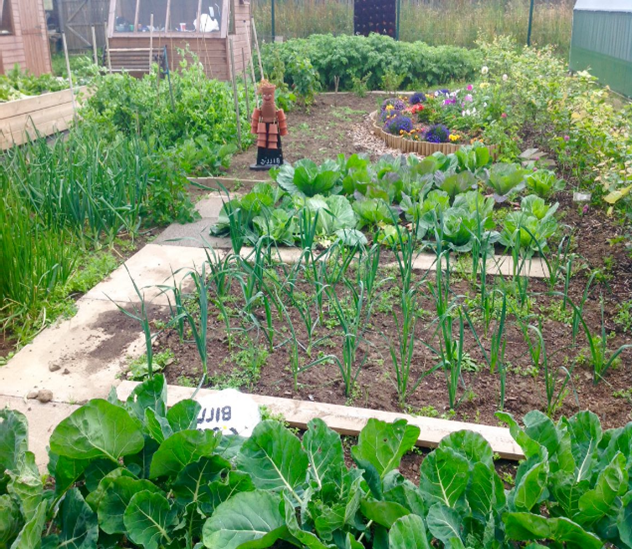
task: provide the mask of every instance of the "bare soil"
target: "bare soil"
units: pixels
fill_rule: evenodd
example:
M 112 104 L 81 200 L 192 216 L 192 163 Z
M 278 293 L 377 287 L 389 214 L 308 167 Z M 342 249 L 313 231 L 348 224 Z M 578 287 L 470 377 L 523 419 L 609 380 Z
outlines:
M 353 392 L 346 396 L 339 369 L 334 363 L 318 365 L 301 373 L 295 388 L 290 370 L 290 346 L 280 344 L 289 336 L 287 322 L 275 315 L 275 347 L 270 352 L 262 335 L 257 337 L 243 320 L 244 299 L 239 288 L 233 283 L 230 300 L 232 336 L 230 342 L 217 307 L 211 306 L 208 325 L 209 387 L 239 386 L 246 392 L 437 416 L 496 425 L 499 406 L 500 383 L 498 372 L 490 373 L 472 330 L 466 328 L 464 342 L 469 364 L 458 390 L 459 403 L 454 412 L 449 410 L 445 372 L 440 369 L 428 374 L 439 361 L 427 345 L 438 346 L 436 311 L 427 289 L 421 298 L 411 379 L 413 383 L 422 378 L 417 388 L 402 405 L 395 389 L 395 376 L 388 342 L 395 343 L 399 334 L 392 314 L 399 314 L 397 273 L 383 270 L 378 278 L 385 279 L 377 292 L 355 365 L 361 367 Z M 529 280 L 530 309 L 523 311 L 531 325 L 541 323 L 552 378 L 558 390 L 568 370 L 572 379 L 563 393 L 562 404 L 555 410 L 556 417 L 587 409 L 599 415 L 605 428 L 621 426 L 632 420 L 632 350 L 625 350 L 600 382 L 595 384 L 587 341 L 581 329 L 573 342 L 570 311 L 561 311 L 561 297 L 553 295 L 545 281 Z M 601 272 L 593 284 L 583 313 L 592 333 L 601 333 L 601 295 L 604 303 L 604 322 L 610 352 L 632 342 L 632 334 L 614 320 L 621 304 L 632 298 L 632 260 L 623 226 L 602 210 L 573 203 L 570 192 L 559 193 L 561 223 L 566 224 L 578 257 L 569 289 L 569 297 L 578 304 L 592 272 Z M 347 154 L 369 150 L 376 145 L 359 140 L 357 129 L 383 98 L 374 96 L 359 98 L 351 95 L 319 96 L 309 111 L 289 113 L 290 134 L 284 141 L 285 159 L 290 162 L 306 156 L 319 163 L 340 153 Z M 520 418 L 532 409 L 547 409 L 545 371 L 533 367 L 524 334 L 513 315 L 508 316 L 506 358 L 508 368 L 504 409 Z M 172 349 L 177 359 L 165 370 L 170 383 L 196 385 L 201 375 L 201 362 L 193 342 L 181 342 L 176 331 L 165 331 L 155 342 L 156 350 Z M 299 355 L 303 367 L 322 354 L 341 356 L 343 337 L 325 298 L 323 322 L 317 329 L 313 340 L 324 339 L 308 353 L 303 348 Z M 255 148 L 235 156 L 229 175 L 245 180 L 265 178 L 247 168 L 256 158 Z M 477 290 L 467 279 L 454 276 L 452 295 L 467 295 L 476 302 Z M 291 317 L 299 341 L 307 348 L 307 332 L 296 310 Z M 488 352 L 491 344 L 480 321 L 474 327 Z M 314 287 L 303 280 L 298 290 L 311 296 Z M 262 323 L 265 317 L 262 307 L 256 307 L 253 312 Z M 339 296 L 348 300 L 349 294 L 340 284 Z M 382 151 L 372 150 L 377 157 Z M 564 289 L 559 283 L 555 291 Z

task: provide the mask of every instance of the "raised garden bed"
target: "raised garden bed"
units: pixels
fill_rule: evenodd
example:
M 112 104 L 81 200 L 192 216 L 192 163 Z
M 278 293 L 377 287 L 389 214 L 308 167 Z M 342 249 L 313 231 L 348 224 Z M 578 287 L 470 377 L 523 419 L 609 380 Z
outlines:
M 43 94 L 38 96 L 21 99 L 0 104 L 0 149 L 7 149 L 15 145 L 20 145 L 37 136 L 48 136 L 68 128 L 73 119 L 74 109 L 71 89 Z M 79 101 L 81 95 L 85 94 L 88 88 L 84 86 L 75 90 L 75 102 Z

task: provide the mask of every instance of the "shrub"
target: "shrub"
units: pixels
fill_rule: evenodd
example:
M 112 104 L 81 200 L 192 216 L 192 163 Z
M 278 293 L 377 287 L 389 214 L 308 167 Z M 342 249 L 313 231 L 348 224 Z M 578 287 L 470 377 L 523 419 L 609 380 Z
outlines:
M 384 76 L 388 73 L 403 75 L 402 87 L 407 88 L 436 85 L 453 80 L 467 80 L 477 73 L 482 62 L 479 51 L 447 46 L 431 47 L 422 42 L 397 42 L 389 37 L 374 34 L 367 37 L 353 36 L 312 35 L 308 38 L 291 40 L 283 43 L 273 43 L 265 45 L 262 52 L 265 72 L 269 74 L 280 60 L 285 64 L 285 78 L 289 85 L 296 85 L 304 79 L 304 69 L 296 60 L 308 59 L 317 73 L 323 89 L 333 90 L 338 77 L 340 90 L 352 90 L 354 82 L 371 72 L 366 85 L 369 90 L 381 89 Z
M 399 135 L 405 132 L 410 132 L 413 128 L 413 124 L 411 118 L 407 116 L 403 115 L 398 115 L 393 118 L 387 121 L 384 127 L 384 130 L 394 135 Z

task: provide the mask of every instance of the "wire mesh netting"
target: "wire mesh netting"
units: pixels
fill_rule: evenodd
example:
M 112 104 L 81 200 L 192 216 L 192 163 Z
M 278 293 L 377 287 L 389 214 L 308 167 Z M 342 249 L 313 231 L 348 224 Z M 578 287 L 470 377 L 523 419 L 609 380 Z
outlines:
M 407 41 L 421 40 L 431 45 L 450 45 L 472 47 L 479 35 L 490 38 L 495 35 L 511 35 L 519 42 L 526 43 L 529 16 L 530 0 L 401 0 L 400 29 L 400 39 Z M 315 33 L 353 34 L 354 0 L 275 0 L 275 34 L 285 39 L 305 37 Z M 531 43 L 539 45 L 553 45 L 559 54 L 566 56 L 569 50 L 574 0 L 535 0 Z M 250 0 L 259 36 L 266 41 L 272 40 L 271 0 Z

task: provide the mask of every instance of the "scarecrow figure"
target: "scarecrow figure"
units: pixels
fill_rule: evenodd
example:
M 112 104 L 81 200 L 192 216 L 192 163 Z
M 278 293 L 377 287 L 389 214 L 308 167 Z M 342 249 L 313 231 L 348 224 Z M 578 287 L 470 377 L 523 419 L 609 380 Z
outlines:
M 263 79 L 258 88 L 262 98 L 261 107 L 254 110 L 251 122 L 251 133 L 257 135 L 257 143 L 258 151 L 256 164 L 249 166 L 253 170 L 266 170 L 283 164 L 282 146 L 280 137 L 287 135 L 287 126 L 286 117 L 282 109 L 277 109 L 275 103 L 275 86 Z

